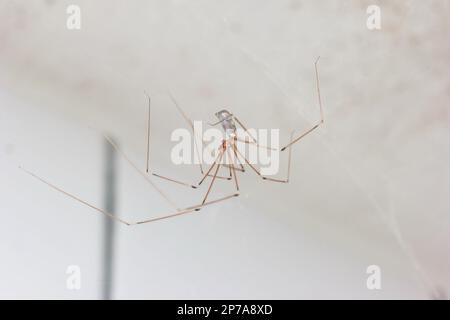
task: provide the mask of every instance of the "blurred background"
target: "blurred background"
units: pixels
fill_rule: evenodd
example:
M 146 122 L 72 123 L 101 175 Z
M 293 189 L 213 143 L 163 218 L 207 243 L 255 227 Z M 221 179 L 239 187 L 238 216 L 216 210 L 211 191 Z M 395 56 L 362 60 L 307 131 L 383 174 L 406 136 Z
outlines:
M 332 299 L 446 299 L 450 290 L 450 166 L 449 117 L 450 85 L 449 3 L 445 0 L 383 1 L 293 0 L 271 1 L 125 1 L 0 0 L 0 298 L 113 299 L 218 298 L 289 299 L 317 298 Z M 294 147 L 290 184 L 275 184 L 259 180 L 250 172 L 240 176 L 241 196 L 190 215 L 132 227 L 110 222 L 97 212 L 52 189 L 19 169 L 20 165 L 80 198 L 132 221 L 171 212 L 170 206 L 125 160 L 109 148 L 100 132 L 110 134 L 132 161 L 145 170 L 147 102 L 144 90 L 152 96 L 151 166 L 156 172 L 194 182 L 201 174 L 196 166 L 174 166 L 170 160 L 171 130 L 187 126 L 166 94 L 169 89 L 192 120 L 212 121 L 215 112 L 226 107 L 251 128 L 281 128 L 281 141 L 288 141 L 291 129 L 303 130 L 318 119 L 313 63 L 318 56 L 326 124 Z M 205 192 L 150 178 L 181 207 L 198 204 Z M 81 29 L 67 29 L 67 6 L 75 4 L 81 9 Z M 366 284 L 369 265 L 378 265 L 381 272 L 381 290 L 369 290 Z M 367 6 L 378 5 L 381 11 L 381 30 L 369 30 Z M 80 289 L 68 287 L 71 265 L 79 269 Z M 232 184 L 219 180 L 212 197 L 229 194 Z

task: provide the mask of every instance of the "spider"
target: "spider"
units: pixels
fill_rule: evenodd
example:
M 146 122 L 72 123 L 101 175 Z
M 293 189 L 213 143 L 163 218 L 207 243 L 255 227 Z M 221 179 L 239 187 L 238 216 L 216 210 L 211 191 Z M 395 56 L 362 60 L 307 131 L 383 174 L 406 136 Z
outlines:
M 320 115 L 320 120 L 315 124 L 301 134 L 294 138 L 294 131 L 291 132 L 290 141 L 278 151 L 282 152 L 289 149 L 287 175 L 286 179 L 276 179 L 262 175 L 260 170 L 249 161 L 239 150 L 236 144 L 241 143 L 251 144 L 259 148 L 275 149 L 260 145 L 236 115 L 225 109 L 219 111 L 215 113 L 217 120 L 215 123 L 207 123 L 211 126 L 221 125 L 225 135 L 218 148 L 218 153 L 214 161 L 205 171 L 200 163 L 201 178 L 198 183 L 191 184 L 159 174 L 150 170 L 149 165 L 150 135 L 150 112 L 151 98 L 147 93 L 148 101 L 147 138 L 147 151 L 146 155 L 147 163 L 145 171 L 139 169 L 115 143 L 112 139 L 105 135 L 106 139 L 121 156 L 154 187 L 157 192 L 174 208 L 174 212 L 162 215 L 154 218 L 133 222 L 122 219 L 76 196 L 65 191 L 61 188 L 51 183 L 32 172 L 20 167 L 24 171 L 38 180 L 59 192 L 93 209 L 118 222 L 128 226 L 149 223 L 182 215 L 198 211 L 206 206 L 233 198 L 239 196 L 239 186 L 237 172 L 246 173 L 244 165 L 247 165 L 257 176 L 263 180 L 279 183 L 288 183 L 290 178 L 291 156 L 292 145 L 299 141 L 324 123 L 324 119 L 322 105 L 317 64 L 320 58 L 319 56 L 314 64 L 317 93 Z M 212 178 L 205 194 L 200 204 L 184 208 L 178 208 L 174 202 L 158 188 L 158 186 L 150 179 L 150 175 L 162 179 L 181 185 L 196 189 L 208 178 Z M 236 191 L 230 195 L 212 200 L 208 200 L 216 179 L 220 179 L 233 180 Z M 194 135 L 194 122 L 189 118 L 179 105 L 173 96 L 169 94 L 172 101 L 189 126 Z M 248 135 L 251 139 L 244 139 L 238 136 L 237 131 L 238 126 L 242 128 Z M 221 166 L 226 167 L 229 171 L 229 176 L 225 177 L 218 175 L 219 170 Z M 231 159 L 231 163 L 222 164 L 221 160 L 225 156 Z M 197 145 L 194 138 L 194 144 L 197 154 L 199 153 Z

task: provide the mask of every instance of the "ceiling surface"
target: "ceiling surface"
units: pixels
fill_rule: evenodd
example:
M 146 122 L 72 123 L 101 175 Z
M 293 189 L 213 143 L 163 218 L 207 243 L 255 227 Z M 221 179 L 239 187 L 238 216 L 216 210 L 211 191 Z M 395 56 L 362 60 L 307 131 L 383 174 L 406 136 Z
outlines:
M 450 291 L 450 201 L 450 159 L 449 124 L 450 79 L 449 6 L 447 1 L 259 1 L 12 1 L 0 0 L 0 209 L 4 223 L 0 223 L 0 250 L 5 263 L 0 264 L 0 297 L 98 298 L 101 282 L 103 216 L 26 175 L 18 166 L 23 166 L 59 186 L 101 207 L 102 202 L 105 143 L 101 131 L 113 137 L 132 162 L 144 170 L 146 159 L 147 102 L 144 90 L 152 96 L 151 166 L 156 171 L 188 181 L 198 181 L 200 174 L 197 167 L 189 165 L 175 166 L 170 160 L 172 130 L 188 126 L 169 98 L 171 92 L 188 116 L 195 120 L 214 121 L 214 113 L 226 107 L 250 127 L 280 129 L 280 140 L 288 142 L 290 130 L 300 132 L 318 120 L 314 66 L 318 56 L 325 124 L 294 147 L 290 184 L 276 184 L 261 180 L 249 170 L 239 177 L 242 196 L 204 209 L 194 214 L 134 227 L 114 226 L 113 298 L 443 298 Z M 158 193 L 117 154 L 117 215 L 134 220 L 170 210 Z M 199 203 L 206 189 L 193 190 L 152 177 L 153 181 L 182 207 Z M 66 290 L 66 267 L 73 264 L 81 266 L 84 287 L 77 291 Z M 378 264 L 382 273 L 382 290 L 368 290 L 366 268 Z M 73 3 L 81 8 L 81 30 L 68 30 L 66 8 Z M 373 3 L 381 8 L 381 30 L 368 30 L 366 8 Z M 213 197 L 229 194 L 233 184 L 218 180 Z M 287 167 L 283 165 L 278 175 L 283 176 Z

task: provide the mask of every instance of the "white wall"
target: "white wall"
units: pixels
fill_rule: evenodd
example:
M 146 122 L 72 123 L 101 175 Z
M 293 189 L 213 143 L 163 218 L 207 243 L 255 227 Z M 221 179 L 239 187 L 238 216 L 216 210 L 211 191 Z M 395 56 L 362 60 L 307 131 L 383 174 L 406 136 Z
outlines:
M 320 70 L 326 125 L 295 147 L 291 183 L 285 186 L 261 182 L 249 172 L 240 177 L 242 196 L 192 215 L 135 227 L 116 225 L 114 298 L 430 298 L 439 287 L 450 291 L 449 224 L 448 205 L 450 145 L 448 141 L 449 80 L 448 7 L 445 1 L 415 1 L 377 1 L 382 10 L 382 30 L 370 32 L 366 27 L 368 1 L 274 1 L 263 5 L 258 1 L 131 1 L 125 2 L 103 1 L 0 1 L 0 213 L 4 222 L 0 224 L 0 298 L 99 298 L 101 284 L 102 216 L 58 193 L 18 169 L 19 164 L 87 200 L 102 206 L 102 139 L 96 130 L 103 130 L 114 136 L 132 160 L 144 167 L 146 102 L 143 90 L 149 91 L 153 98 L 152 163 L 161 172 L 194 181 L 198 176 L 198 168 L 170 165 L 170 131 L 185 125 L 165 93 L 168 87 L 193 119 L 211 120 L 215 111 L 226 106 L 253 128 L 281 128 L 284 142 L 292 128 L 305 128 L 317 118 L 313 62 L 321 55 Z M 132 219 L 167 211 L 167 205 L 124 160 L 119 161 L 118 215 Z M 197 203 L 204 193 L 154 180 L 183 206 Z M 70 3 L 78 3 L 82 11 L 82 30 L 68 31 L 65 26 L 66 7 Z M 81 265 L 83 279 L 81 291 L 67 291 L 65 268 L 71 264 Z M 366 290 L 366 266 L 378 264 L 382 271 L 382 291 Z M 230 187 L 223 181 L 215 196 L 226 194 Z

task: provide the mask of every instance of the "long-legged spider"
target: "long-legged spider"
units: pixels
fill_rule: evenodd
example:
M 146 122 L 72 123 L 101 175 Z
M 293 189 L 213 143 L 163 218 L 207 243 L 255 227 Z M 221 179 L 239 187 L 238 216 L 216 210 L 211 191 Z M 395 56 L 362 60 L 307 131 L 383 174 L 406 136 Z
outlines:
M 294 138 L 294 132 L 291 132 L 290 141 L 279 150 L 282 152 L 289 149 L 287 175 L 285 179 L 277 179 L 265 176 L 238 150 L 237 143 L 253 144 L 259 148 L 270 148 L 265 146 L 260 145 L 257 140 L 253 137 L 247 128 L 234 114 L 226 110 L 220 111 L 214 114 L 218 119 L 217 123 L 209 124 L 213 126 L 220 124 L 225 132 L 226 139 L 223 139 L 218 149 L 218 154 L 214 161 L 205 172 L 200 162 L 201 180 L 195 184 L 186 183 L 154 172 L 149 168 L 150 132 L 150 106 L 151 100 L 148 95 L 148 100 L 149 104 L 147 129 L 147 166 L 145 171 L 140 170 L 114 142 L 108 136 L 104 136 L 109 142 L 136 171 L 141 174 L 170 205 L 174 207 L 174 212 L 166 214 L 150 219 L 133 222 L 127 221 L 116 216 L 70 193 L 40 177 L 34 173 L 20 167 L 24 171 L 35 178 L 61 193 L 95 210 L 116 221 L 126 225 L 134 225 L 147 223 L 178 216 L 197 211 L 206 206 L 230 199 L 239 196 L 239 186 L 237 172 L 246 172 L 243 165 L 248 165 L 251 170 L 259 177 L 264 180 L 280 183 L 288 183 L 290 176 L 292 145 L 299 141 L 320 126 L 324 121 L 317 65 L 320 57 L 314 63 L 317 91 L 317 95 L 320 113 L 320 120 L 315 124 L 301 134 Z M 196 189 L 208 178 L 212 178 L 206 193 L 203 197 L 201 203 L 185 208 L 177 208 L 176 204 L 166 195 L 157 186 L 150 178 L 150 174 L 158 178 Z M 233 180 L 236 191 L 227 196 L 212 200 L 208 200 L 212 189 L 216 179 L 222 179 Z M 177 109 L 186 121 L 194 134 L 194 125 L 192 121 L 181 108 L 171 94 L 170 96 Z M 251 140 L 245 138 L 239 137 L 236 129 L 238 125 L 250 136 Z M 230 173 L 229 177 L 218 176 L 218 173 L 221 166 L 226 167 Z M 231 159 L 231 163 L 222 164 L 221 160 L 225 156 Z M 194 144 L 197 154 L 199 150 L 194 138 Z

